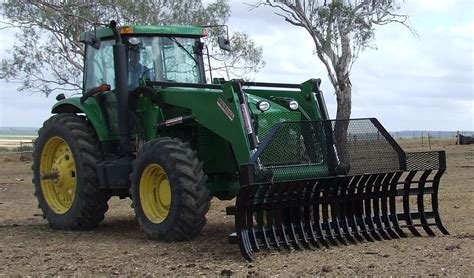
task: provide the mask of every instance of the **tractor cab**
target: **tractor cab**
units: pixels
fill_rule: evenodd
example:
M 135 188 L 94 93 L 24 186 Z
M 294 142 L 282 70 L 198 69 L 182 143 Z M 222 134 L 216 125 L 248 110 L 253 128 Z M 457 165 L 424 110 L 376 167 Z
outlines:
M 207 35 L 207 30 L 201 27 L 139 26 L 119 28 L 126 51 L 128 79 L 128 89 L 132 90 L 147 81 L 154 81 L 188 83 L 206 83 L 204 66 L 202 53 L 203 45 L 201 38 Z M 86 32 L 81 35 L 81 39 L 86 45 L 83 92 L 108 84 L 114 91 L 115 81 L 115 68 L 113 56 L 113 47 L 115 43 L 113 35 L 109 27 L 94 31 Z

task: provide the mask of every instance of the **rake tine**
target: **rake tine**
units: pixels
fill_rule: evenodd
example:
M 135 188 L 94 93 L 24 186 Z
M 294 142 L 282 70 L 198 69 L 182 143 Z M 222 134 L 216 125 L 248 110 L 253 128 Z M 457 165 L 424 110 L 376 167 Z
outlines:
M 267 216 L 269 213 L 265 210 L 265 206 L 263 206 L 267 204 L 266 196 L 270 187 L 270 184 L 266 184 L 262 186 L 258 192 L 258 199 L 260 201 L 261 209 L 255 213 L 257 218 L 256 221 L 257 224 L 260 228 L 260 232 L 263 238 L 264 243 L 267 249 L 271 249 L 271 245 L 267 234 L 268 220 Z
M 331 211 L 331 217 L 332 221 L 330 223 L 334 234 L 339 241 L 340 242 L 345 245 L 348 245 L 345 239 L 339 222 L 340 212 L 341 197 L 338 193 L 341 189 L 340 185 L 343 178 L 336 177 L 332 181 L 330 186 L 328 199 L 329 199 Z
M 316 230 L 319 240 L 325 247 L 329 247 L 329 243 L 324 234 L 322 226 L 322 219 L 320 219 L 320 204 L 322 208 L 321 199 L 322 191 L 322 183 L 321 181 L 317 181 L 315 186 L 313 188 L 312 196 L 314 199 L 313 205 L 312 206 L 313 210 L 314 226 L 316 226 Z
M 439 212 L 438 197 L 438 193 L 439 185 L 441 177 L 445 171 L 444 169 L 438 171 L 433 179 L 434 180 L 433 184 L 432 203 L 432 209 L 434 213 L 435 222 L 439 230 L 445 235 L 449 235 L 449 233 L 447 229 L 443 226 Z
M 382 186 L 380 194 L 381 194 L 381 203 L 382 217 L 382 221 L 385 226 L 386 231 L 387 231 L 392 238 L 400 238 L 400 237 L 393 229 L 388 209 L 389 195 L 389 188 L 390 184 L 394 181 L 394 177 L 396 177 L 396 173 L 392 172 L 393 173 L 389 173 Z
M 252 248 L 249 237 L 248 236 L 248 232 L 246 231 L 242 231 L 239 233 L 238 234 L 241 239 L 239 245 L 240 250 L 244 258 L 248 260 L 249 261 L 253 261 L 255 258 L 254 251 Z
M 320 239 L 319 235 L 315 232 L 314 227 L 316 225 L 314 222 L 314 217 L 311 216 L 314 214 L 313 207 L 313 198 L 314 200 L 313 194 L 316 184 L 312 182 L 308 182 L 305 189 L 304 193 L 305 199 L 307 202 L 304 208 L 304 221 L 307 232 L 308 231 L 310 243 L 315 247 L 317 248 L 321 248 L 321 244 L 317 241 Z
M 331 185 L 332 184 L 327 182 L 331 180 L 330 179 L 326 179 L 322 182 L 323 186 L 321 188 L 322 198 L 321 202 L 322 206 L 322 224 L 323 230 L 328 238 L 330 243 L 336 246 L 339 244 L 336 240 L 335 236 L 332 231 L 331 226 L 331 224 L 329 216 L 329 208 L 330 204 L 329 199 L 329 193 Z
M 420 237 L 421 235 L 416 229 L 414 226 L 410 211 L 410 205 L 409 200 L 410 188 L 412 181 L 413 177 L 415 176 L 417 172 L 415 171 L 411 171 L 406 178 L 404 184 L 403 205 L 404 214 L 404 219 L 406 223 L 407 227 L 412 233 L 414 235 Z
M 281 242 L 279 234 L 279 229 L 277 226 L 277 220 L 279 212 L 279 209 L 276 204 L 278 204 L 278 191 L 279 187 L 276 183 L 271 186 L 271 193 L 269 193 L 271 206 L 272 209 L 271 212 L 272 225 L 271 230 L 271 238 L 273 239 L 275 247 L 279 250 L 281 250 Z
M 404 238 L 407 237 L 407 236 L 403 230 L 401 229 L 397 211 L 396 206 L 396 196 L 398 196 L 397 191 L 397 186 L 403 174 L 403 172 L 397 172 L 392 180 L 392 181 L 389 187 L 389 199 L 390 219 L 391 221 L 394 229 L 399 236 Z
M 368 231 L 368 228 L 365 222 L 364 215 L 364 188 L 371 175 L 367 174 L 362 177 L 361 181 L 357 184 L 356 195 L 357 197 L 355 205 L 358 207 L 356 207 L 357 217 L 357 223 L 361 229 L 362 234 L 366 240 L 373 242 L 374 240 L 371 236 Z
M 361 175 L 357 175 L 352 179 L 348 187 L 348 196 L 351 196 L 349 200 L 350 200 L 350 207 L 346 207 L 347 211 L 345 214 L 350 215 L 351 219 L 349 219 L 349 223 L 353 234 L 357 240 L 361 241 L 365 240 L 364 239 L 357 223 L 356 213 L 356 209 L 355 204 L 357 199 L 355 194 L 358 184 L 361 180 L 362 176 Z
M 236 213 L 235 217 L 236 227 L 236 232 L 239 238 L 239 248 L 244 258 L 250 261 L 254 260 L 254 251 L 249 239 L 248 232 L 248 226 L 246 221 L 246 217 L 248 208 L 247 204 L 244 204 L 250 199 L 249 188 L 251 186 L 242 186 L 240 190 L 239 195 L 236 202 Z
M 299 223 L 298 228 L 298 233 L 302 241 L 303 246 L 308 249 L 312 249 L 311 243 L 309 238 L 307 232 L 306 226 L 312 226 L 304 220 L 306 219 L 305 212 L 308 208 L 308 201 L 305 197 L 305 192 L 307 189 L 309 182 L 305 181 L 299 183 L 299 187 L 297 195 L 297 200 L 298 200 L 296 208 L 295 206 L 296 213 L 295 213 Z
M 249 233 L 249 240 L 252 246 L 253 250 L 254 250 L 258 251 L 260 248 L 255 230 L 255 227 L 253 222 L 254 216 L 254 206 L 255 206 L 254 202 L 256 198 L 255 197 L 258 192 L 260 187 L 258 186 L 250 186 L 249 189 L 247 203 L 246 218 L 246 226 Z
M 356 177 L 350 176 L 343 178 L 341 184 L 340 193 L 341 191 L 340 200 L 341 200 L 340 205 L 339 212 L 339 216 L 341 220 L 341 225 L 346 238 L 350 242 L 354 244 L 357 244 L 357 242 L 355 238 L 354 238 L 352 234 L 353 234 L 349 227 L 348 215 L 347 213 L 348 211 L 347 206 L 349 199 L 348 201 L 348 196 L 347 191 L 348 191 L 353 179 Z
M 276 213 L 276 223 L 277 229 L 280 229 L 280 234 L 283 239 L 283 243 L 282 241 L 283 247 L 284 247 L 289 250 L 291 246 L 290 245 L 290 241 L 287 234 L 286 230 L 285 219 L 285 211 L 288 207 L 287 208 L 288 203 L 286 199 L 287 197 L 287 189 L 288 185 L 280 185 L 278 189 L 277 190 L 277 201 L 280 206 L 277 210 Z
M 389 173 L 386 173 L 379 175 L 374 186 L 372 187 L 373 189 L 373 197 L 372 202 L 374 214 L 374 221 L 378 231 L 381 236 L 386 240 L 391 240 L 391 237 L 388 235 L 382 222 L 380 208 L 380 204 L 381 198 L 380 191 L 384 184 L 387 180 L 389 177 Z
M 374 223 L 373 220 L 371 203 L 372 197 L 372 189 L 373 185 L 378 178 L 380 174 L 372 174 L 369 179 L 365 187 L 364 206 L 364 217 L 366 221 L 370 233 L 375 240 L 382 240 L 382 239 L 378 233 Z
M 420 220 L 422 227 L 429 236 L 435 236 L 435 234 L 431 229 L 429 226 L 425 213 L 424 200 L 424 194 L 425 185 L 427 177 L 431 174 L 432 170 L 426 170 L 422 175 L 419 180 L 418 185 L 419 194 L 417 196 L 417 201 L 418 211 L 420 216 Z
M 303 214 L 305 227 L 308 232 L 309 236 L 309 239 L 312 245 L 317 248 L 321 248 L 318 242 L 318 237 L 313 227 L 313 221 L 314 221 L 311 216 L 312 216 L 313 193 L 315 185 L 315 183 L 311 182 L 308 181 L 305 188 L 304 192 L 303 192 L 306 203 L 304 207 Z
M 289 206 L 285 213 L 287 217 L 286 217 L 289 227 L 290 235 L 292 239 L 291 242 L 294 248 L 298 250 L 302 249 L 298 236 L 297 230 L 298 230 L 301 223 L 299 216 L 297 216 L 295 212 L 299 207 L 300 203 L 299 192 L 301 186 L 301 182 L 297 183 L 290 187 L 292 193 L 288 194 L 289 198 L 288 203 L 289 201 Z

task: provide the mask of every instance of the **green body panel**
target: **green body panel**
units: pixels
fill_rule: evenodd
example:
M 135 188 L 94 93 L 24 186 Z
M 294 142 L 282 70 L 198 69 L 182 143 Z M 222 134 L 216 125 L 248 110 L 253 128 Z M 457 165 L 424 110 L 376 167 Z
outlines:
M 243 124 L 242 114 L 240 112 L 238 100 L 230 83 L 225 83 L 223 90 L 184 88 L 172 88 L 160 89 L 160 95 L 165 103 L 183 108 L 189 109 L 196 122 L 218 135 L 231 144 L 237 165 L 239 165 L 247 163 L 251 155 L 250 147 Z M 233 115 L 232 120 L 227 116 L 217 103 L 223 101 Z M 210 151 L 212 155 L 221 156 L 222 150 L 214 149 Z
M 100 141 L 107 141 L 118 140 L 118 137 L 110 132 L 109 124 L 107 119 L 101 108 L 95 98 L 89 98 L 82 104 L 79 97 L 72 97 L 59 101 L 53 105 L 52 109 L 52 113 L 84 113 L 93 126 L 96 131 L 98 137 Z
M 136 113 L 144 130 L 144 140 L 147 141 L 151 140 L 155 138 L 157 134 L 157 123 L 163 121 L 163 117 L 161 109 L 155 105 L 153 105 L 149 99 L 144 97 L 139 97 L 138 100 Z
M 139 35 L 165 35 L 191 37 L 205 37 L 205 32 L 203 27 L 193 26 L 160 26 L 138 25 L 132 26 L 124 26 L 120 27 L 123 35 L 130 35 L 134 36 Z M 95 31 L 89 31 L 89 34 L 92 34 L 102 39 L 105 38 L 109 38 L 113 36 L 113 34 L 110 28 L 100 28 Z M 84 41 L 88 32 L 83 32 L 80 36 L 80 41 Z M 126 33 L 122 30 L 129 28 L 133 29 L 133 33 Z
M 290 98 L 297 101 L 302 109 L 306 112 L 311 120 L 317 120 L 322 119 L 321 114 L 319 110 L 319 106 L 313 94 L 313 86 L 314 80 L 309 80 L 301 84 L 301 90 L 278 90 L 256 89 L 245 89 L 246 93 L 262 98 L 272 101 L 272 97 L 283 97 Z M 277 106 L 274 110 L 287 111 L 289 110 L 281 106 Z M 271 104 L 273 108 L 276 104 Z M 267 111 L 272 113 L 272 110 Z M 301 120 L 305 120 L 304 118 Z
M 251 149 L 236 92 L 237 88 L 235 82 L 225 82 L 220 89 L 168 87 L 164 88 L 160 87 L 155 88 L 160 98 L 168 107 L 163 109 L 152 103 L 151 99 L 145 96 L 138 97 L 135 115 L 140 124 L 139 136 L 145 141 L 164 136 L 178 137 L 188 141 L 196 141 L 193 146 L 198 152 L 199 159 L 204 162 L 203 168 L 205 173 L 209 176 L 208 187 L 212 195 L 222 199 L 231 199 L 236 196 L 240 187 L 238 179 L 239 166 L 248 163 L 253 153 Z M 244 88 L 251 112 L 258 123 L 257 135 L 260 142 L 264 139 L 275 124 L 284 121 L 317 120 L 322 118 L 317 101 L 313 94 L 314 79 L 301 84 L 301 90 L 279 90 L 248 88 Z M 95 98 L 91 97 L 81 104 L 79 98 L 69 98 L 60 101 L 53 106 L 53 113 L 70 111 L 66 109 L 73 107 L 86 115 L 96 130 L 100 141 L 118 141 L 119 137 L 111 126 L 115 123 L 109 123 L 107 115 Z M 327 165 L 322 164 L 315 166 L 309 166 L 309 171 L 295 171 L 293 176 L 291 169 L 275 174 L 275 180 L 304 179 L 299 173 L 315 172 L 319 177 L 328 175 Z M 193 115 L 194 123 L 163 130 L 158 128 L 158 123 L 177 117 Z M 280 102 L 281 98 L 288 98 L 298 101 L 300 109 L 293 111 Z M 267 100 L 271 105 L 270 109 L 264 112 L 260 111 L 257 107 L 257 102 Z M 197 131 L 197 138 L 190 138 L 191 129 Z M 275 153 L 275 158 L 278 159 L 280 153 Z M 288 142 L 281 142 L 283 147 Z

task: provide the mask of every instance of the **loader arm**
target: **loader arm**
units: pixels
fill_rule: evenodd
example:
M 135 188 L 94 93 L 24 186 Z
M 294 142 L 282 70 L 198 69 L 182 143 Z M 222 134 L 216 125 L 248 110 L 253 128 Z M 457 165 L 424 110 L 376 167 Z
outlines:
M 244 164 L 248 162 L 252 154 L 243 123 L 244 122 L 235 93 L 231 82 L 223 85 L 221 89 L 202 88 L 186 89 L 177 87 L 159 88 L 159 93 L 164 103 L 178 107 L 189 109 L 196 122 L 214 132 L 222 137 L 231 144 L 238 165 Z

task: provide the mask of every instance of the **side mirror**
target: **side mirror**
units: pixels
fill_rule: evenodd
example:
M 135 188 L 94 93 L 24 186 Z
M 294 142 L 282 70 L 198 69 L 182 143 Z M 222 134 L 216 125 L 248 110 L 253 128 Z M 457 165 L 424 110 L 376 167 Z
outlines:
M 100 42 L 101 44 L 100 38 L 96 37 L 95 32 L 87 32 L 85 36 L 84 44 L 89 45 L 92 47 L 96 49 L 100 49 Z
M 62 93 L 61 93 L 57 95 L 56 98 L 57 101 L 60 101 L 66 98 L 64 94 Z
M 218 44 L 221 49 L 225 51 L 229 51 L 229 52 L 231 51 L 230 42 L 229 40 L 224 37 L 220 36 L 219 38 L 218 36 Z

